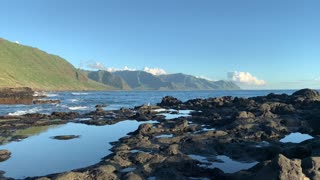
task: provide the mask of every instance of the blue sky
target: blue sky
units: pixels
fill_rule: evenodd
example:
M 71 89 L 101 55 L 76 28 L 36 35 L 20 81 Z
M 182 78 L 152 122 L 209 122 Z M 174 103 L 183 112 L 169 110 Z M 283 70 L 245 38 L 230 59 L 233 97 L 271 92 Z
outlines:
M 100 63 L 105 67 L 121 69 L 126 66 L 133 69 L 142 69 L 146 67 L 163 69 L 168 73 L 182 72 L 188 74 L 206 77 L 214 80 L 227 79 L 233 80 L 245 88 L 271 89 L 276 88 L 282 89 L 307 87 L 312 88 L 320 88 L 320 1 L 314 0 L 270 0 L 266 1 L 258 0 L 155 0 L 82 0 L 75 1 L 69 0 L 2 0 L 0 4 L 0 37 L 13 41 L 18 41 L 22 44 L 32 46 L 63 57 L 77 67 L 87 68 L 87 64 Z

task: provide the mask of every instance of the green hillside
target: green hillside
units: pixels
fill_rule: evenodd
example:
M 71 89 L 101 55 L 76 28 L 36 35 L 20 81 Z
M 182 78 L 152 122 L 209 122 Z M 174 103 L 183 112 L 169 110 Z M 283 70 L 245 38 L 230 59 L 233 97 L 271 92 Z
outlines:
M 110 72 L 101 70 L 97 71 L 90 71 L 82 70 L 83 74 L 84 74 L 90 79 L 103 84 L 108 85 L 120 90 L 129 90 L 131 89 L 127 83 L 121 78 L 117 76 L 116 76 L 111 73 Z
M 57 56 L 49 54 L 38 49 L 18 44 L 0 38 L 0 87 L 23 87 L 25 86 L 40 90 L 93 90 L 114 89 L 109 86 L 103 85 L 97 82 L 88 79 L 82 72 L 78 70 L 65 60 Z

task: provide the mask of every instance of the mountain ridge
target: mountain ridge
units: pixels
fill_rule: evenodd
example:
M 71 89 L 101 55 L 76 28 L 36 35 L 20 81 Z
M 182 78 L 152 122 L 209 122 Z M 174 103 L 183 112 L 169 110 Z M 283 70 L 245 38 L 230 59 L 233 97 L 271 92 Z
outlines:
M 78 69 L 66 60 L 56 55 L 50 54 L 37 48 L 23 45 L 0 38 L 0 88 L 11 87 L 29 87 L 35 90 L 57 91 L 76 90 L 80 91 L 87 90 L 223 90 L 240 89 L 238 86 L 231 82 L 225 81 L 210 81 L 190 75 L 180 73 L 163 75 L 157 76 L 144 71 L 118 71 L 110 73 L 110 72 L 101 70 L 93 71 Z
M 118 71 L 111 73 L 121 78 L 134 90 L 237 90 L 241 88 L 232 82 L 220 80 L 221 81 L 212 81 L 181 73 L 161 75 L 154 75 L 150 73 L 143 71 L 131 71 L 125 70 L 127 71 Z

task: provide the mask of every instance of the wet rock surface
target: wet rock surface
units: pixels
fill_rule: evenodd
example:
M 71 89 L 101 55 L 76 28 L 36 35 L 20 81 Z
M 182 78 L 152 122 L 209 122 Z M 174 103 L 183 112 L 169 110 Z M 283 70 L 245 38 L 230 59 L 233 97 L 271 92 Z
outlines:
M 316 90 L 303 89 L 291 95 L 281 94 L 271 94 L 264 96 L 248 98 L 230 97 L 222 97 L 203 99 L 194 99 L 183 102 L 173 97 L 164 97 L 161 103 L 156 106 L 141 106 L 130 109 L 123 108 L 119 110 L 105 110 L 99 105 L 95 111 L 86 114 L 68 113 L 53 113 L 49 115 L 34 114 L 16 117 L 0 117 L 3 122 L 2 128 L 12 129 L 15 124 L 19 128 L 41 124 L 76 122 L 91 125 L 109 125 L 125 120 L 136 120 L 140 121 L 155 120 L 159 122 L 153 124 L 147 123 L 141 124 L 137 130 L 113 143 L 112 154 L 106 156 L 99 164 L 70 172 L 50 175 L 41 178 L 56 179 L 145 179 L 150 177 L 158 179 L 180 179 L 197 178 L 220 179 L 319 179 L 319 171 L 320 141 L 318 137 L 320 130 L 320 109 L 319 94 Z M 298 143 L 283 143 L 278 141 L 293 132 L 298 132 L 312 135 L 314 138 Z M 168 109 L 183 110 L 192 110 L 190 116 L 167 119 L 160 113 L 175 113 Z M 227 170 L 223 165 L 232 162 L 236 162 L 238 167 L 244 164 L 253 164 L 236 171 Z M 84 121 L 78 121 L 79 118 L 88 118 Z M 218 157 L 228 157 L 222 160 Z M 193 159 L 199 155 L 200 159 Z M 19 126 L 17 122 L 24 124 Z M 2 135 L 6 132 L 1 130 Z
M 60 100 L 56 100 L 44 99 L 35 99 L 37 100 L 33 100 L 33 104 L 59 104 L 60 102 Z

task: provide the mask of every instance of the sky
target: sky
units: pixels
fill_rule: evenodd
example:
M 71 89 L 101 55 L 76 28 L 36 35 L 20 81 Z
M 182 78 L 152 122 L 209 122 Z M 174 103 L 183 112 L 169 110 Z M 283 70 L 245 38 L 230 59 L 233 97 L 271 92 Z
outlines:
M 145 70 L 154 74 L 173 73 L 185 73 L 213 80 L 232 80 L 242 87 L 249 89 L 277 89 L 320 88 L 320 1 L 315 0 L 187 0 L 52 0 L 0 0 L 0 37 L 14 42 L 39 48 L 49 53 L 58 55 L 66 59 L 77 68 L 92 69 L 100 68 L 111 71 L 124 69 L 133 70 Z

